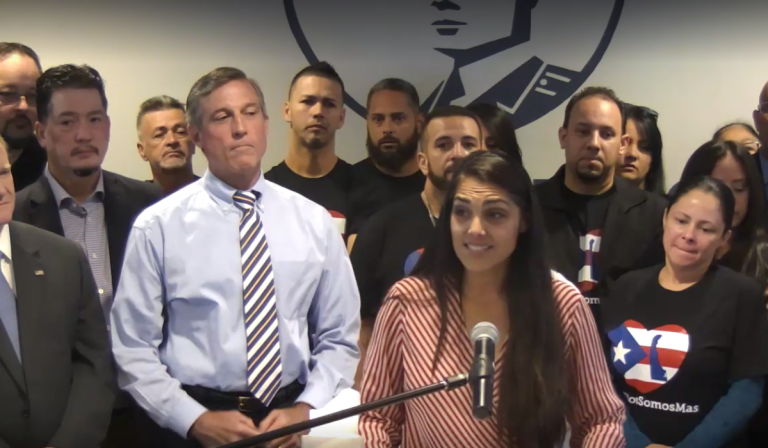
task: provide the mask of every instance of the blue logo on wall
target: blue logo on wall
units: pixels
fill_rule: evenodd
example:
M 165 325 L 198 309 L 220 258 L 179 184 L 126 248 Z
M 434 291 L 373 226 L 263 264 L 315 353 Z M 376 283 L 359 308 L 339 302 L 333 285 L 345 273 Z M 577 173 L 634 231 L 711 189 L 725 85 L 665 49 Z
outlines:
M 509 113 L 518 129 L 537 120 L 571 97 L 593 72 L 608 48 L 620 19 L 624 0 L 323 0 L 284 0 L 284 6 L 290 27 L 300 49 L 310 63 L 325 60 L 332 63 L 345 81 L 347 107 L 364 117 L 367 93 L 371 86 L 385 77 L 403 78 L 414 84 L 423 100 L 421 107 L 424 112 L 449 104 L 466 105 L 481 102 L 496 104 Z

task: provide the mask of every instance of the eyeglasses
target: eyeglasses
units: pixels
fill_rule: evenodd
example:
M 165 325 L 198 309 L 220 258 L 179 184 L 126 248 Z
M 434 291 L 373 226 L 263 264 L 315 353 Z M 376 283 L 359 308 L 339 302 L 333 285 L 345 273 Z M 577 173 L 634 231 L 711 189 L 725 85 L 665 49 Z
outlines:
M 37 96 L 35 92 L 21 95 L 19 92 L 11 91 L 4 91 L 0 93 L 0 103 L 7 105 L 13 105 L 21 103 L 21 98 L 24 97 L 28 105 L 34 107 L 36 104 L 36 100 Z
M 762 144 L 758 141 L 743 141 L 739 143 L 752 152 L 759 150 Z
M 768 114 L 768 102 L 763 102 L 758 105 L 757 109 L 760 113 L 764 114 Z

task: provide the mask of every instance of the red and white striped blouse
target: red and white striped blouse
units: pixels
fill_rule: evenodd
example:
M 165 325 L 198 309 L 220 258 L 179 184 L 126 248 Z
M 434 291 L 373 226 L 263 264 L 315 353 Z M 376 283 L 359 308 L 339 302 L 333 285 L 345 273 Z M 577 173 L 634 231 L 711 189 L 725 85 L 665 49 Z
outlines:
M 443 352 L 433 375 L 432 365 L 440 328 L 440 313 L 433 289 L 422 279 L 411 277 L 399 282 L 392 287 L 378 315 L 366 359 L 361 401 L 366 403 L 434 383 L 452 375 L 470 372 L 473 355 L 473 348 L 463 322 L 458 296 L 454 295 L 448 306 L 446 338 L 442 347 Z M 576 386 L 573 415 L 567 417 L 572 430 L 570 448 L 617 448 L 625 445 L 622 427 L 625 417 L 624 405 L 613 389 L 594 320 L 580 293 L 571 283 L 555 277 L 553 281 L 554 294 L 558 305 L 565 335 L 567 364 L 573 372 Z M 481 422 L 472 416 L 471 388 L 464 387 L 448 392 L 439 392 L 403 403 L 363 414 L 359 421 L 359 430 L 367 448 L 400 447 L 407 448 L 502 447 L 495 420 L 500 392 L 499 383 L 503 366 L 498 361 L 494 384 L 494 417 Z

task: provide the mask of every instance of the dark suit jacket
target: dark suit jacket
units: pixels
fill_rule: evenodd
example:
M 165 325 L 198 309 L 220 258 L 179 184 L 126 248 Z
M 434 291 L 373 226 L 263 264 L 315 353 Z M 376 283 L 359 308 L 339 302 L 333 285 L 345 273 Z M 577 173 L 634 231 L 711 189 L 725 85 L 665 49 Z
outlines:
M 97 448 L 105 435 L 109 424 L 115 389 L 111 349 L 105 321 L 96 286 L 88 261 L 78 244 L 53 234 L 22 223 L 10 222 L 12 262 L 16 287 L 20 347 L 22 362 L 18 360 L 5 329 L 0 325 L 0 447 L 5 448 Z
M 24 149 L 18 159 L 12 165 L 11 170 L 13 178 L 15 191 L 20 191 L 38 180 L 43 173 L 47 163 L 47 155 L 46 150 L 39 146 L 36 140 L 34 144 Z
M 602 276 L 599 286 L 602 298 L 606 296 L 612 283 L 625 273 L 664 262 L 664 252 L 662 244 L 663 214 L 667 203 L 664 198 L 640 189 L 620 177 L 615 177 L 616 192 L 610 204 L 603 229 L 600 253 L 597 264 Z M 574 231 L 573 220 L 579 218 L 571 213 L 569 205 L 563 196 L 564 166 L 550 179 L 534 187 L 542 207 L 546 229 L 548 259 L 553 269 L 559 272 L 575 285 L 578 281 L 578 273 L 583 265 L 578 233 Z
M 144 209 L 161 198 L 162 194 L 158 186 L 129 178 L 107 171 L 103 171 L 104 195 L 104 207 L 113 290 L 117 290 L 125 250 L 130 230 L 135 219 Z M 48 179 L 43 175 L 38 181 L 18 193 L 16 197 L 16 207 L 12 219 L 65 236 L 59 213 L 59 205 L 56 201 Z

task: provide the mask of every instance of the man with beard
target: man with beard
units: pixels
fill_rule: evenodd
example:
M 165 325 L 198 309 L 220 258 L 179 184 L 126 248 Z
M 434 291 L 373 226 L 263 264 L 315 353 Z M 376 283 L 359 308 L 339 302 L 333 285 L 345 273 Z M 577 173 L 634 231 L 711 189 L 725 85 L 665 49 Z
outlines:
M 109 145 L 110 126 L 103 80 L 96 70 L 87 66 L 63 65 L 47 69 L 36 82 L 38 120 L 35 129 L 41 145 L 48 153 L 48 167 L 41 178 L 17 194 L 13 219 L 47 230 L 79 243 L 87 256 L 95 281 L 103 311 L 108 322 L 114 292 L 117 288 L 127 241 L 133 222 L 141 211 L 161 197 L 159 186 L 127 178 L 100 168 Z M 135 437 L 139 435 L 136 422 L 138 409 L 133 405 L 128 395 L 123 393 L 116 400 L 104 448 L 143 446 Z
M 304 196 L 328 210 L 342 235 L 346 235 L 347 220 L 350 210 L 348 195 L 352 180 L 352 165 L 341 159 L 335 154 L 335 133 L 344 125 L 345 111 L 343 105 L 344 83 L 333 67 L 326 62 L 318 62 L 303 69 L 296 74 L 290 85 L 288 101 L 284 105 L 283 117 L 290 126 L 288 150 L 285 160 L 264 174 L 266 179 Z
M 354 242 L 355 236 L 368 218 L 385 206 L 406 197 L 419 193 L 424 186 L 424 176 L 419 168 L 416 156 L 423 118 L 419 111 L 419 96 L 414 86 L 408 82 L 398 78 L 388 78 L 379 82 L 370 89 L 367 100 L 367 140 L 366 145 L 369 157 L 354 165 L 354 178 L 350 197 L 353 213 L 348 229 L 350 234 L 350 248 Z
M 18 191 L 34 182 L 42 175 L 47 161 L 46 152 L 40 146 L 34 134 L 34 127 L 37 117 L 35 84 L 42 71 L 38 55 L 28 46 L 18 43 L 2 42 L 0 46 L 0 134 L 8 144 L 10 161 L 15 190 Z
M 140 156 L 150 164 L 153 180 L 147 181 L 160 185 L 164 197 L 201 178 L 193 173 L 192 160 L 195 150 L 195 146 L 188 134 L 184 105 L 177 99 L 164 95 L 151 98 L 141 104 L 137 119 L 138 142 L 137 147 Z
M 420 150 L 417 155 L 418 167 L 426 179 L 421 192 L 400 200 L 383 208 L 372 216 L 361 230 L 350 256 L 361 298 L 361 333 L 359 341 L 361 355 L 356 384 L 360 381 L 366 350 L 380 305 L 388 290 L 393 284 L 410 274 L 433 232 L 453 169 L 459 161 L 472 151 L 483 149 L 480 120 L 474 113 L 461 106 L 450 106 L 433 111 L 427 118 L 420 140 Z
M 616 164 L 628 141 L 625 130 L 626 120 L 622 103 L 611 89 L 600 87 L 588 87 L 574 95 L 566 106 L 564 125 L 559 130 L 560 145 L 565 151 L 565 165 L 551 178 L 537 185 L 536 189 L 545 218 L 549 256 L 552 267 L 577 286 L 592 310 L 599 328 L 601 324 L 599 309 L 600 301 L 607 296 L 612 283 L 626 272 L 664 262 L 664 254 L 661 242 L 662 230 L 662 218 L 667 203 L 663 198 L 638 188 L 621 177 L 615 175 Z

